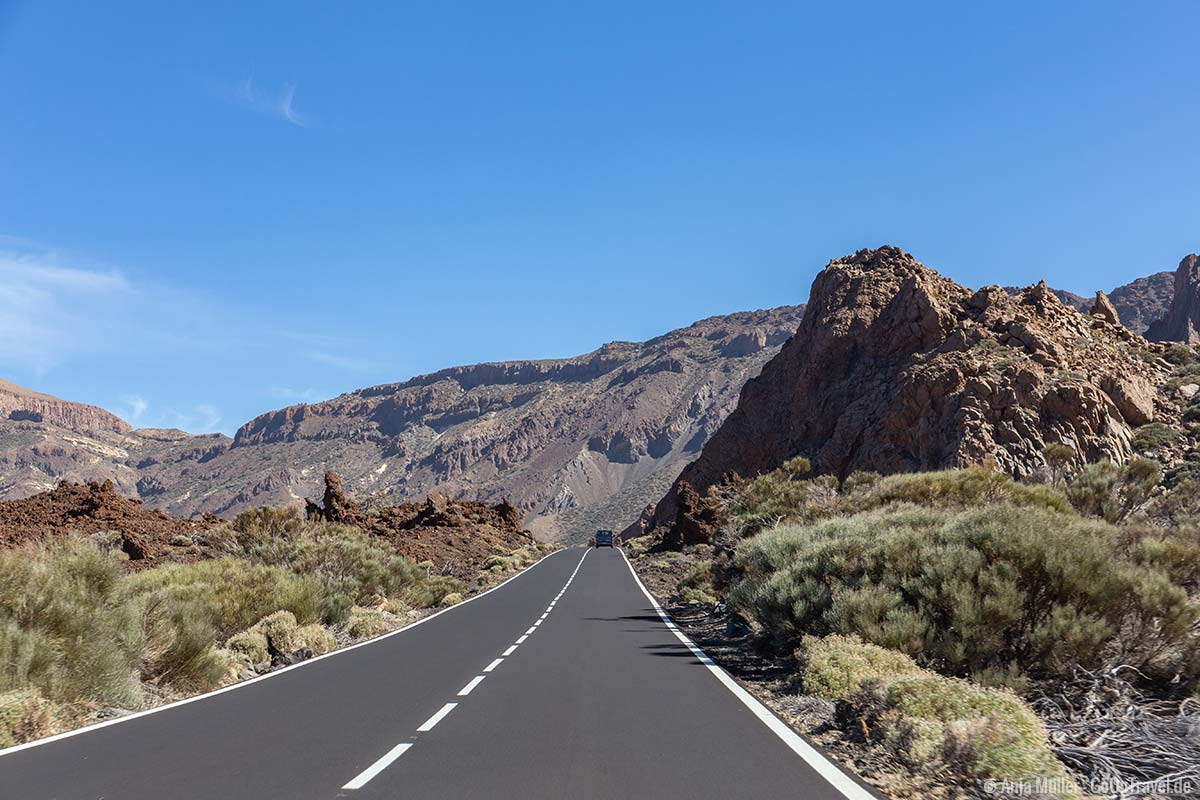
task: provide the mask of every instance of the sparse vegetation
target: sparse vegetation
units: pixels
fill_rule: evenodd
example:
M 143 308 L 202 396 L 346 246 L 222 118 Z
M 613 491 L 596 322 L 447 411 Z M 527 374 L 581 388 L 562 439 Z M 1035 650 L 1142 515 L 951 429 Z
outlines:
M 885 748 L 913 769 L 931 772 L 946 770 L 961 783 L 990 778 L 1021 780 L 1058 778 L 1070 787 L 1071 781 L 1049 747 L 1046 732 L 1035 714 L 1019 697 L 1007 691 L 979 687 L 963 680 L 944 677 L 919 667 L 909 656 L 865 643 L 855 636 L 809 637 L 805 637 L 801 651 L 803 686 L 808 693 L 838 701 L 838 720 L 849 732 Z M 1080 796 L 1076 787 L 1067 796 Z
M 51 544 L 28 544 L 0 551 L 0 746 L 26 741 L 85 719 L 89 711 L 103 706 L 137 709 L 161 700 L 207 689 L 302 658 L 327 653 L 336 648 L 339 635 L 352 640 L 374 637 L 402 626 L 413 610 L 453 605 L 464 600 L 465 585 L 453 577 L 429 574 L 433 565 L 419 566 L 396 554 L 385 541 L 349 526 L 305 520 L 296 509 L 257 509 L 195 535 L 217 558 L 189 563 L 168 563 L 138 572 L 127 572 L 117 536 L 70 537 Z M 518 571 L 555 547 L 538 544 L 491 560 L 506 572 Z
M 681 598 L 686 602 L 693 602 L 713 604 L 717 601 L 712 582 L 712 561 L 699 561 L 692 564 L 683 578 L 679 581 L 678 588 Z

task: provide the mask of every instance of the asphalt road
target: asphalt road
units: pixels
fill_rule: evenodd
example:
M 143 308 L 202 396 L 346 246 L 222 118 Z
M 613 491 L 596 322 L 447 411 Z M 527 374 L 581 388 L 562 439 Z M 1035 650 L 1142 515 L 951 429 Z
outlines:
M 868 796 L 833 768 L 788 734 L 776 734 L 781 723 L 745 701 L 668 627 L 635 580 L 619 551 L 570 549 L 556 553 L 494 591 L 389 637 L 199 700 L 14 752 L 0 751 L 0 798 L 116 800 L 314 798 L 689 798 L 797 798 L 829 800 Z

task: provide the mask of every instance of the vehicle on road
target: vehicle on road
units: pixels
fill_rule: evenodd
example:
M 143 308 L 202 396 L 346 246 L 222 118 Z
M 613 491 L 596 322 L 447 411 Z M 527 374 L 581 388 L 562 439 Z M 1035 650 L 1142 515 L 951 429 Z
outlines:
M 613 548 L 615 546 L 614 541 L 614 533 L 610 530 L 597 530 L 594 539 L 594 545 L 596 548 L 605 547 Z

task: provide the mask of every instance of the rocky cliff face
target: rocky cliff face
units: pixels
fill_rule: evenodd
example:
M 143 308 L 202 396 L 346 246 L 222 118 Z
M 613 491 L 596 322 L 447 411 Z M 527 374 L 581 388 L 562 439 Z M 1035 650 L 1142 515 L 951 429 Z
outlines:
M 1147 338 L 1156 341 L 1170 341 L 1185 342 L 1190 344 L 1200 342 L 1200 256 L 1191 253 L 1182 260 L 1173 277 L 1173 297 L 1167 313 L 1151 325 L 1146 334 Z
M 348 491 L 368 503 L 422 497 L 435 489 L 449 496 L 495 503 L 508 499 L 529 526 L 544 537 L 624 525 L 667 489 L 685 463 L 692 459 L 734 406 L 742 383 L 760 370 L 798 326 L 803 307 L 788 307 L 710 318 L 643 343 L 617 342 L 577 358 L 455 367 L 400 383 L 362 389 L 322 403 L 290 407 L 260 416 L 244 425 L 233 439 L 158 430 L 82 432 L 44 420 L 0 419 L 0 497 L 23 497 L 51 489 L 61 477 L 77 481 L 112 479 L 118 491 L 143 498 L 148 505 L 187 517 L 209 512 L 227 515 L 253 505 L 301 504 L 304 497 L 320 497 L 325 471 L 339 472 Z
M 1042 449 L 1051 442 L 1068 443 L 1082 460 L 1128 459 L 1133 429 L 1154 420 L 1174 420 L 1179 410 L 1157 390 L 1169 377 L 1170 365 L 1156 356 L 1164 347 L 1147 342 L 1100 313 L 1089 317 L 1066 305 L 1043 282 L 1011 296 L 997 286 L 971 291 L 924 267 L 898 248 L 884 247 L 833 261 L 816 277 L 800 329 L 760 374 L 745 385 L 738 406 L 680 478 L 702 492 L 729 472 L 748 477 L 774 468 L 793 455 L 809 457 L 816 472 L 844 477 L 856 470 L 899 472 L 959 466 L 991 459 L 1004 471 L 1023 476 L 1043 467 Z M 673 521 L 678 503 L 678 489 L 659 502 L 652 525 Z
M 50 395 L 35 392 L 0 379 L 0 418 L 18 422 L 44 422 L 77 431 L 109 432 L 121 434 L 130 432 L 133 428 L 118 417 L 98 407 L 65 401 Z

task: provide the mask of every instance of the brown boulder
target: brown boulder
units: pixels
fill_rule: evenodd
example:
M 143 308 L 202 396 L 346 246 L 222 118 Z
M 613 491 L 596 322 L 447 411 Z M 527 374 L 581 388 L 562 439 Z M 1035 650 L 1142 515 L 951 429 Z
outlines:
M 664 545 L 670 548 L 677 549 L 687 545 L 711 543 L 720 521 L 719 512 L 715 507 L 705 502 L 691 485 L 684 481 L 679 481 L 674 488 L 676 505 L 679 510 L 671 529 L 664 538 Z
M 1089 313 L 1093 316 L 1099 317 L 1115 325 L 1121 324 L 1119 316 L 1117 311 L 1108 297 L 1103 291 L 1097 291 L 1094 303 Z

